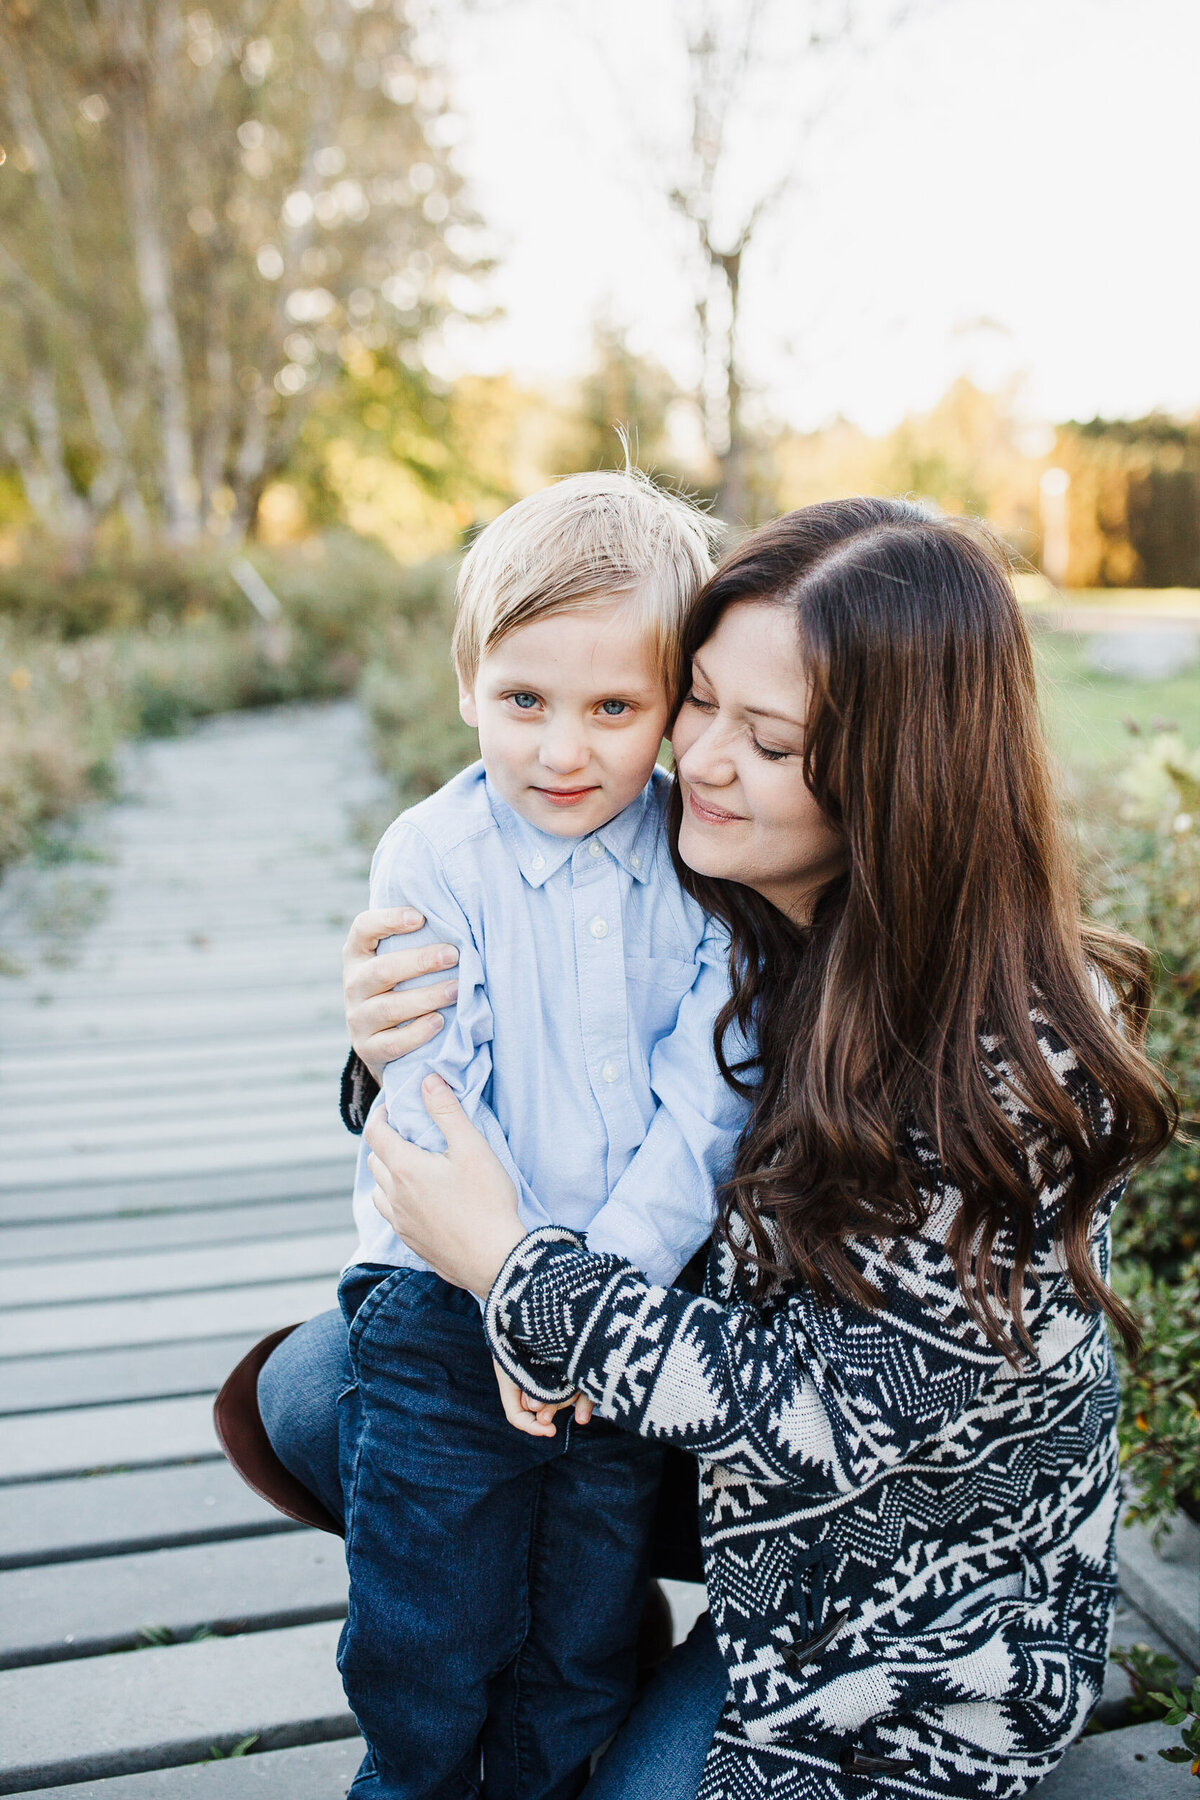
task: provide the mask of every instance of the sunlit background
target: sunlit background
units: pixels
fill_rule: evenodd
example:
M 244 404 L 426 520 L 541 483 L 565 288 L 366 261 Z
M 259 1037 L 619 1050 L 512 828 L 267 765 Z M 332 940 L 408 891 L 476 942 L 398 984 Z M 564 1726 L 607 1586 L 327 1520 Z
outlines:
M 136 742 L 187 734 L 199 719 L 277 706 L 306 747 L 366 735 L 392 811 L 436 787 L 475 753 L 457 710 L 447 643 L 456 560 L 479 524 L 553 477 L 626 457 L 708 505 L 733 535 L 781 510 L 849 492 L 902 493 L 985 519 L 1011 550 L 1092 909 L 1153 943 L 1161 981 L 1152 1038 L 1194 1117 L 1200 1110 L 1200 360 L 1195 349 L 1200 237 L 1195 228 L 1200 11 L 1194 0 L 455 0 L 6 1 L 0 8 L 0 866 L 0 909 L 77 851 L 82 819 L 104 848 Z M 1185 1350 L 1200 1310 L 1200 1150 L 1183 1139 L 1124 1207 L 1118 1276 L 1154 1326 L 1130 1385 L 1124 1441 L 1160 1507 L 1200 1506 L 1200 1434 Z M 63 913 L 42 905 L 62 962 Z
M 1122 1359 L 1126 1508 L 1184 1547 L 1200 1518 L 1200 364 L 1197 353 L 1200 4 L 1193 0 L 36 0 L 0 0 L 0 1550 L 0 1792 L 134 1784 L 165 1795 L 207 1783 L 244 1791 L 226 1757 L 257 1756 L 256 1793 L 344 1794 L 361 1751 L 333 1658 L 347 1585 L 339 1546 L 277 1514 L 220 1459 L 212 1394 L 259 1337 L 333 1305 L 337 1272 L 353 1252 L 349 1200 L 354 1149 L 335 1104 L 345 1044 L 338 955 L 380 829 L 474 758 L 448 654 L 456 569 L 471 535 L 513 501 L 564 474 L 626 460 L 709 507 L 729 541 L 782 510 L 853 492 L 906 495 L 985 520 L 1010 552 L 1088 909 L 1152 947 L 1157 988 L 1148 1044 L 1181 1096 L 1185 1131 L 1116 1209 L 1113 1278 L 1146 1327 L 1142 1349 Z M 1099 1724 L 1127 1726 L 1197 1659 L 1195 1548 L 1163 1564 L 1141 1526 L 1119 1538 L 1126 1587 Z M 676 1632 L 704 1605 L 702 1589 L 674 1587 Z

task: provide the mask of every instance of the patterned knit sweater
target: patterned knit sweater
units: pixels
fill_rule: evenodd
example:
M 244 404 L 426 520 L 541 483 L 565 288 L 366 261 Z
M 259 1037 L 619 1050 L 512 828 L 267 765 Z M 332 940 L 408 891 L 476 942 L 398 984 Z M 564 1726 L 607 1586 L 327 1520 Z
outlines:
M 731 1689 L 709 1758 L 703 1795 L 818 1792 L 773 1776 L 747 1787 L 745 1756 L 804 1743 L 841 1746 L 842 1767 L 877 1769 L 878 1792 L 1015 1795 L 1051 1767 L 1082 1727 L 1103 1686 L 1115 1586 L 1114 1532 L 1118 1503 L 1115 1368 L 1102 1319 L 1074 1299 L 1057 1242 L 1067 1171 L 1014 1100 L 996 1044 L 984 1044 L 996 1092 L 1020 1127 L 1041 1196 L 1024 1312 L 1037 1354 L 1015 1369 L 989 1342 L 966 1306 L 945 1245 L 961 1196 L 942 1180 L 929 1146 L 913 1143 L 926 1169 L 930 1212 L 922 1233 L 888 1243 L 856 1241 L 853 1256 L 884 1298 L 870 1313 L 846 1301 L 822 1305 L 798 1283 L 753 1301 L 744 1271 L 727 1249 L 712 1252 L 703 1296 L 651 1286 L 627 1263 L 591 1253 L 576 1235 L 554 1226 L 530 1234 L 511 1254 L 486 1303 L 492 1351 L 525 1390 L 555 1400 L 581 1389 L 611 1421 L 692 1452 L 701 1460 L 701 1517 L 710 1608 Z M 1108 1129 L 1108 1107 L 1045 1021 L 1034 1017 L 1044 1055 L 1098 1133 Z M 1119 1189 L 1098 1209 L 1094 1255 L 1107 1272 L 1108 1216 Z

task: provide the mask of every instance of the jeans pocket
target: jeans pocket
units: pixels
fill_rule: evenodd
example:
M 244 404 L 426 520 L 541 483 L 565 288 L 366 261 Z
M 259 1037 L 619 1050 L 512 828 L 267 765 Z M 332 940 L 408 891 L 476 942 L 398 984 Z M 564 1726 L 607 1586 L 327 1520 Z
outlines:
M 339 1284 L 338 1301 L 348 1324 L 348 1346 L 353 1369 L 359 1344 L 372 1318 L 385 1303 L 389 1296 L 417 1272 L 406 1268 L 381 1270 L 368 1266 L 356 1266 L 346 1271 Z

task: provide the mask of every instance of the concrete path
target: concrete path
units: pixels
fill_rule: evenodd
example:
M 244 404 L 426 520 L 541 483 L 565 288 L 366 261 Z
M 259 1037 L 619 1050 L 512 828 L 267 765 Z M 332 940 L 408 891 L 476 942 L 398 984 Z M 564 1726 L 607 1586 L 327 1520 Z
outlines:
M 347 921 L 365 900 L 367 856 L 352 834 L 356 809 L 381 805 L 352 707 L 344 705 L 233 717 L 130 753 L 127 800 L 90 821 L 85 859 L 11 871 L 0 894 L 0 1792 L 86 1800 L 335 1799 L 345 1794 L 361 1752 L 333 1663 L 346 1586 L 340 1543 L 293 1527 L 248 1491 L 220 1459 L 211 1424 L 211 1395 L 234 1363 L 262 1333 L 333 1304 L 336 1272 L 352 1247 L 348 1200 L 354 1149 L 336 1117 L 337 1074 L 344 1054 L 338 956 Z M 1151 1751 L 1168 1736 L 1155 1728 L 1082 1745 L 1045 1788 L 1047 1800 L 1111 1800 L 1190 1791 Z M 703 1607 L 702 1589 L 670 1586 L 678 1636 Z M 1163 1647 L 1147 1621 L 1126 1602 L 1119 1635 Z

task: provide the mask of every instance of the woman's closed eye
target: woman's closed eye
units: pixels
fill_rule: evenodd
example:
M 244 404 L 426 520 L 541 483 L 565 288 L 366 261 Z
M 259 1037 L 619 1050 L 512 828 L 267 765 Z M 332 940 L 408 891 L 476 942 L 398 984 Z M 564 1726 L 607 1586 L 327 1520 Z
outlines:
M 751 733 L 751 742 L 756 753 L 766 760 L 776 762 L 784 760 L 791 756 L 793 752 L 783 749 L 771 748 L 763 744 Z
M 684 697 L 682 704 L 706 712 L 716 711 L 716 701 L 702 697 L 693 688 Z

